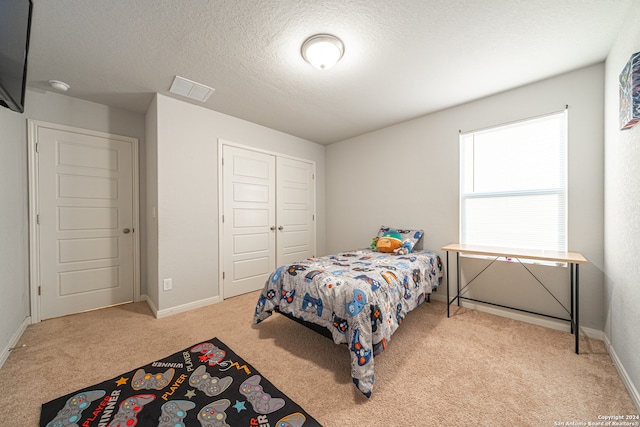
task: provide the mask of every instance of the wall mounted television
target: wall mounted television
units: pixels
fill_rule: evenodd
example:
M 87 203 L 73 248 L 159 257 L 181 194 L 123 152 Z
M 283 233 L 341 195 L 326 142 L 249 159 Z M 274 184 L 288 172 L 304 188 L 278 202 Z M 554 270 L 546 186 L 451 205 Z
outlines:
M 30 34 L 31 20 L 33 4 L 31 0 L 0 0 L 0 105 L 20 113 L 24 112 L 24 103 L 27 74 L 27 62 Z

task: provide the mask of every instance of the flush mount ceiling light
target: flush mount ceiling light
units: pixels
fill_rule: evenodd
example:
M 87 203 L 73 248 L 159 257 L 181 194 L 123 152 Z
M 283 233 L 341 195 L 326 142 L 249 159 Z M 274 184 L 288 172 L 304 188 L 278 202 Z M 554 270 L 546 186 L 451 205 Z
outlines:
M 344 53 L 344 46 L 341 40 L 332 35 L 326 34 L 319 34 L 310 37 L 302 44 L 301 51 L 303 58 L 313 66 L 318 69 L 322 70 L 326 70 L 334 66 L 340 60 Z
M 70 89 L 70 85 L 64 82 L 56 80 L 49 80 L 49 83 L 51 87 L 59 91 L 64 92 L 65 92 Z

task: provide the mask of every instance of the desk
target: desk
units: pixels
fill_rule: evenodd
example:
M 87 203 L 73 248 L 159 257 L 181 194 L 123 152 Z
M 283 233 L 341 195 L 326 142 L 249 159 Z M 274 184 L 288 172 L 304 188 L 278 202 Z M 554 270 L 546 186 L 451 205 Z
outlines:
M 447 315 L 450 316 L 450 305 L 456 300 L 459 307 L 461 299 L 473 301 L 543 316 L 570 322 L 571 328 L 571 333 L 575 333 L 575 352 L 579 355 L 579 265 L 589 262 L 579 252 L 546 251 L 538 250 L 505 248 L 460 244 L 451 244 L 440 248 L 446 252 L 447 296 Z M 461 295 L 460 280 L 460 253 L 496 257 L 493 261 L 465 285 L 462 290 L 469 286 L 471 282 L 501 257 L 508 257 L 516 260 L 562 305 L 544 285 L 519 259 L 524 259 L 565 263 L 569 264 L 570 270 L 571 306 L 570 312 L 565 308 L 571 318 L 566 319 L 493 303 L 464 297 Z M 457 280 L 457 293 L 451 300 L 449 293 L 449 252 L 456 252 Z

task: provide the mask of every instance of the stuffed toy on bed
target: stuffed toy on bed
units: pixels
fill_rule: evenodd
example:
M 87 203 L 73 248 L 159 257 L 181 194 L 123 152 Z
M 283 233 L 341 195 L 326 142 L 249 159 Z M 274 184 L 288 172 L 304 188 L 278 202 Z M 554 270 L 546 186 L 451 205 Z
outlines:
M 413 244 L 410 239 L 405 239 L 407 240 L 404 240 L 401 246 L 394 250 L 395 255 L 406 255 L 412 252 L 413 248 Z
M 397 249 L 401 247 L 403 243 L 401 235 L 395 230 L 390 230 L 384 233 L 382 237 L 379 237 L 376 243 L 376 247 L 379 252 L 389 253 L 393 253 Z

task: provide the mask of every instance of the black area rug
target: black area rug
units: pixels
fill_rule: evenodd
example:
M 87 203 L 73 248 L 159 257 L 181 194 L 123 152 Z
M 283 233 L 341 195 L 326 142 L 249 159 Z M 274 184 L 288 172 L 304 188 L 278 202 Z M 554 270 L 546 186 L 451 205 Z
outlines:
M 58 398 L 42 405 L 40 427 L 65 427 L 69 426 L 90 427 L 98 426 L 111 427 L 155 426 L 162 427 L 198 426 L 209 427 L 303 427 L 321 426 L 318 422 L 218 339 L 214 338 L 209 341 L 201 343 L 104 382 Z

